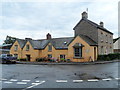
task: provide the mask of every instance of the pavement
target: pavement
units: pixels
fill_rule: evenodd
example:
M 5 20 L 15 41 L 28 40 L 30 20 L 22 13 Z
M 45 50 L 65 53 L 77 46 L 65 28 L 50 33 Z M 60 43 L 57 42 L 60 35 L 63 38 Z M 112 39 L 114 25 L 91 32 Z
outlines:
M 21 61 L 17 61 L 16 64 L 27 64 L 40 65 L 88 65 L 92 64 L 90 65 L 95 64 L 103 64 L 116 62 L 120 62 L 120 60 L 113 60 L 109 61 L 102 61 L 88 62 L 58 62 L 60 63 L 52 62 L 29 62 Z

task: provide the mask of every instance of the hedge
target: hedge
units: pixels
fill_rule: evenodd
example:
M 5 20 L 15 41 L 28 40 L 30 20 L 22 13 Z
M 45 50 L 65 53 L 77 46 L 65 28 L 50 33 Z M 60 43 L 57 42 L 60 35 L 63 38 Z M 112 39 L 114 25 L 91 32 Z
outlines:
M 20 61 L 27 61 L 27 59 L 25 58 L 20 58 L 16 60 Z
M 114 54 L 102 55 L 98 55 L 98 59 L 96 60 L 105 61 L 106 60 L 107 61 L 111 60 L 120 59 L 120 53 L 112 53 Z

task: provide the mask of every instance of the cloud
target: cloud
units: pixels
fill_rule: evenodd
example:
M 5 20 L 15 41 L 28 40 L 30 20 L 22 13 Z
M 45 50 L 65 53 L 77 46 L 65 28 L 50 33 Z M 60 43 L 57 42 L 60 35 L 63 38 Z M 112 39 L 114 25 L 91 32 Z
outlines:
M 111 2 L 109 1 L 115 2 L 120 0 L 91 0 L 93 1 L 89 0 L 65 0 L 67 1 L 63 0 L 33 0 L 35 1 L 31 0 L 0 0 L 3 2 Z
M 2 14 L 0 17 L 0 24 L 2 24 L 2 27 L 0 27 L 0 32 L 2 32 L 2 36 L 1 40 L 4 40 L 7 34 L 8 35 L 9 33 L 10 36 L 22 38 L 29 37 L 37 39 L 44 38 L 45 36 L 48 32 L 52 32 L 53 37 L 57 37 L 74 36 L 73 29 L 74 26 L 78 23 L 81 18 L 81 13 L 86 10 L 87 7 L 88 9 L 88 11 L 89 19 L 99 24 L 100 21 L 103 21 L 105 25 L 105 27 L 111 31 L 116 35 L 118 30 L 118 21 L 117 23 L 118 17 L 118 12 L 117 7 L 118 9 L 118 4 L 117 0 L 114 3 L 113 0 L 110 2 L 85 2 L 77 0 L 78 1 L 73 1 L 71 0 L 71 2 L 3 2 L 2 5 Z

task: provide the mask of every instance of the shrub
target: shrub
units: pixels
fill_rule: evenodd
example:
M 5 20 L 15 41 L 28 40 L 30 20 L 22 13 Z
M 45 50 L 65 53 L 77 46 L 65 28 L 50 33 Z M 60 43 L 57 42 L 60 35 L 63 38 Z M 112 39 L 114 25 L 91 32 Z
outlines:
M 39 62 L 45 61 L 45 58 L 37 58 L 36 61 Z
M 62 61 L 60 62 L 64 62 L 67 61 L 63 58 L 59 59 Z
M 27 61 L 27 59 L 25 58 L 20 58 L 16 60 L 20 61 Z
M 50 57 L 50 62 L 56 62 L 57 60 L 57 58 L 53 57 L 51 59 Z

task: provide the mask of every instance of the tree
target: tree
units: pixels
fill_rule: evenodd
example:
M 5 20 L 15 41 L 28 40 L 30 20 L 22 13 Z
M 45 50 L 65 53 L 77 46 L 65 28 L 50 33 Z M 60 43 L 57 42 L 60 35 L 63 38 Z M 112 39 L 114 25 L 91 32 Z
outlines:
M 16 38 L 14 37 L 8 36 L 7 34 L 6 39 L 6 41 L 5 39 L 3 44 L 13 44 L 15 42 Z

